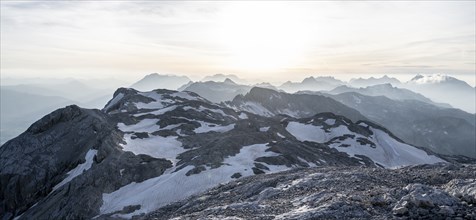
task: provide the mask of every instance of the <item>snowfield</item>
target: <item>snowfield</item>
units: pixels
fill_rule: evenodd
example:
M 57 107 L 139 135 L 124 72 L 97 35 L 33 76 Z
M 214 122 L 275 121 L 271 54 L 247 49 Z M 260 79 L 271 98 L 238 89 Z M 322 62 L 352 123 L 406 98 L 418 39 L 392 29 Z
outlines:
M 350 157 L 360 158 L 355 155 L 362 155 L 367 157 L 374 161 L 375 163 L 384 167 L 394 169 L 409 165 L 424 164 L 433 164 L 445 161 L 420 149 L 407 144 L 402 143 L 396 140 L 384 131 L 370 127 L 373 134 L 368 138 L 350 131 L 346 126 L 341 125 L 326 132 L 321 126 L 317 126 L 310 124 L 305 124 L 297 122 L 290 122 L 285 129 L 300 141 L 307 141 L 319 143 L 325 143 L 336 137 L 344 137 L 345 134 L 356 135 L 354 138 L 347 137 L 342 141 L 335 141 L 328 146 L 332 147 L 341 152 L 346 152 Z M 363 145 L 355 140 L 358 138 L 370 139 L 376 146 L 372 147 L 367 144 Z M 360 126 L 369 126 L 366 124 L 361 122 Z M 331 121 L 326 121 L 326 123 Z
M 194 194 L 204 191 L 221 183 L 225 183 L 233 179 L 230 177 L 237 172 L 244 176 L 254 175 L 251 169 L 254 165 L 256 159 L 260 157 L 267 157 L 280 155 L 276 153 L 267 151 L 267 144 L 256 144 L 254 145 L 244 146 L 239 153 L 231 157 L 225 158 L 223 166 L 213 169 L 209 168 L 197 174 L 186 176 L 187 172 L 194 168 L 193 166 L 188 166 L 178 171 L 173 168 L 169 169 L 165 174 L 139 183 L 134 182 L 123 187 L 111 193 L 107 193 L 103 194 L 103 204 L 100 209 L 101 214 L 106 214 L 122 210 L 124 207 L 134 205 L 141 205 L 140 209 L 128 214 L 115 214 L 114 217 L 131 218 L 132 216 L 153 211 L 172 202 L 178 201 Z M 269 173 L 286 170 L 291 168 L 284 166 L 275 166 L 265 165 L 270 169 Z
M 195 129 L 194 132 L 197 133 L 215 132 L 219 132 L 222 133 L 227 132 L 233 129 L 235 125 L 234 123 L 229 125 L 221 126 L 216 124 L 204 122 L 202 121 L 196 121 L 198 122 L 202 125 L 201 126 Z

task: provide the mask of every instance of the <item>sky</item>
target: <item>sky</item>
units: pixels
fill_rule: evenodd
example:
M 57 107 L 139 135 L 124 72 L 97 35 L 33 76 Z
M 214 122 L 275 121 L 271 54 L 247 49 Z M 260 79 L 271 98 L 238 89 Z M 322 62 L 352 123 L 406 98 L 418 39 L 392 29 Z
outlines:
M 186 75 L 194 79 L 218 73 L 234 74 L 243 78 L 267 81 L 281 81 L 308 76 L 331 75 L 338 78 L 380 75 L 385 74 L 407 80 L 416 74 L 426 74 L 441 73 L 455 76 L 466 81 L 474 86 L 476 79 L 476 1 L 420 1 L 416 2 L 360 1 L 341 2 L 311 1 L 245 2 L 231 1 L 195 2 L 179 1 L 175 2 L 159 1 L 1 1 L 0 42 L 0 77 L 76 77 L 80 78 L 111 77 L 130 79 L 138 79 L 151 72 L 167 74 Z

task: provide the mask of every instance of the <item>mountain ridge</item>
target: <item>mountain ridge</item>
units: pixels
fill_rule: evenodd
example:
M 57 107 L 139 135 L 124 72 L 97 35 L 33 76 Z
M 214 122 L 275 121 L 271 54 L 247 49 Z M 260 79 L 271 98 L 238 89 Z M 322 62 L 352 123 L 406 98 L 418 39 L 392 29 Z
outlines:
M 56 111 L 44 117 L 18 137 L 6 143 L 0 150 L 0 163 L 12 165 L 0 168 L 2 208 L 12 217 L 21 215 L 21 218 L 46 218 L 54 216 L 68 218 L 109 218 L 130 217 L 151 211 L 223 183 L 246 176 L 277 172 L 300 167 L 327 166 L 360 166 L 397 168 L 404 165 L 445 162 L 437 156 L 394 139 L 388 131 L 369 122 L 355 123 L 344 117 L 329 113 L 318 114 L 311 117 L 298 119 L 287 116 L 264 117 L 247 112 L 239 112 L 208 101 L 192 92 L 181 92 L 161 89 L 148 92 L 142 92 L 128 88 L 119 88 L 102 111 L 82 109 L 76 106 L 70 106 Z M 32 163 L 16 163 L 26 158 L 25 153 L 39 151 L 36 157 L 48 157 L 44 160 L 53 162 L 39 166 Z M 19 196 L 7 192 L 34 192 L 34 197 Z M 80 153 L 64 153 L 61 146 L 70 146 L 66 148 Z M 387 156 L 395 149 L 403 156 Z M 30 173 L 24 177 L 17 172 L 22 169 Z M 76 204 L 90 204 L 77 210 Z M 42 182 L 30 185 L 25 182 Z M 62 159 L 61 155 L 72 157 Z M 53 204 L 64 204 L 60 207 Z

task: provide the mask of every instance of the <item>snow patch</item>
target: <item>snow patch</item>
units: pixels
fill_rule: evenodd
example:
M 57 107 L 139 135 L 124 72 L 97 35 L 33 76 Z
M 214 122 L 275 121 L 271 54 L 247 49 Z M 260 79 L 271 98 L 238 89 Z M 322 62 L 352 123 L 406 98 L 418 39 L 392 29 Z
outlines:
M 181 153 L 185 151 L 183 147 L 181 142 L 177 140 L 177 136 L 170 136 L 166 137 L 158 136 L 152 136 L 148 138 L 140 139 L 141 138 L 131 139 L 132 134 L 125 134 L 124 137 L 126 144 L 121 144 L 124 151 L 129 151 L 137 155 L 142 154 L 148 155 L 157 158 L 164 158 L 171 161 L 174 165 L 177 161 L 176 157 Z
M 192 100 L 196 100 L 194 101 L 200 100 L 204 100 L 199 98 L 200 97 L 193 96 L 186 92 L 177 92 L 169 95 L 173 97 L 178 97 L 183 99 Z
M 156 115 L 161 115 L 166 113 L 167 112 L 175 110 L 177 107 L 177 105 L 173 105 L 163 108 L 150 112 L 142 113 L 138 114 L 134 114 L 135 117 L 139 117 L 145 115 L 151 114 Z
M 283 114 L 293 117 L 298 117 L 300 116 L 300 112 L 299 111 L 295 111 L 285 108 L 287 109 L 279 110 L 278 109 L 279 114 Z
M 86 153 L 85 160 L 87 160 L 83 163 L 78 165 L 67 173 L 68 176 L 59 183 L 53 187 L 53 191 L 55 191 L 58 189 L 62 186 L 66 184 L 76 177 L 80 175 L 85 171 L 89 170 L 92 166 L 94 157 L 97 153 L 97 150 L 91 149 Z
M 266 126 L 268 127 L 262 127 L 259 129 L 261 133 L 262 132 L 267 132 L 270 128 L 270 126 Z
M 321 126 L 317 126 L 310 124 L 304 124 L 297 122 L 289 122 L 286 128 L 286 130 L 290 133 L 300 141 L 309 141 L 313 142 L 322 143 L 326 142 L 335 137 L 341 136 L 344 134 L 353 134 L 353 132 L 349 131 L 347 127 L 343 125 L 341 125 L 335 128 L 332 128 L 331 132 L 326 132 Z
M 235 125 L 234 123 L 232 124 L 227 125 L 223 126 L 211 123 L 209 123 L 201 121 L 196 121 L 198 122 L 202 125 L 194 130 L 195 133 L 204 133 L 213 131 L 222 133 L 227 132 L 233 129 Z
M 329 125 L 334 125 L 336 121 L 335 119 L 326 119 L 324 122 Z
M 118 125 L 117 125 L 119 129 L 120 130 L 124 132 L 153 132 L 157 130 L 158 126 L 157 124 L 159 120 L 157 119 L 144 119 L 142 120 L 136 124 L 130 125 L 126 125 L 123 123 L 118 123 Z
M 258 115 L 265 116 L 274 116 L 274 114 L 260 104 L 259 103 L 251 102 L 247 102 L 242 106 L 243 108 L 243 109 L 247 111 Z
M 247 114 L 242 112 L 242 113 L 239 114 L 241 115 L 237 116 L 241 119 L 248 119 L 248 118 Z
M 168 98 L 164 98 L 164 96 L 154 91 L 150 91 L 152 92 L 140 92 L 137 94 L 156 100 L 149 103 L 144 103 L 140 102 L 135 104 L 138 109 L 160 109 L 168 106 L 172 104 L 177 103 L 177 100 L 173 100 Z
M 230 116 L 226 114 L 223 110 L 219 109 L 206 108 L 202 106 L 199 106 L 198 110 L 197 108 L 189 107 L 191 106 L 187 106 L 182 109 L 186 111 L 188 110 L 192 110 L 191 109 L 201 112 L 206 111 L 208 111 L 220 114 L 225 117 L 226 117 Z
M 216 113 L 220 114 L 225 117 L 229 116 L 227 114 L 223 112 L 224 111 L 220 109 L 216 109 L 206 108 L 202 106 L 199 106 L 199 111 L 203 111 L 202 112 L 206 110 Z
M 123 93 L 119 93 L 118 95 L 114 97 L 104 109 L 106 111 L 113 106 L 119 102 L 124 96 L 124 94 Z

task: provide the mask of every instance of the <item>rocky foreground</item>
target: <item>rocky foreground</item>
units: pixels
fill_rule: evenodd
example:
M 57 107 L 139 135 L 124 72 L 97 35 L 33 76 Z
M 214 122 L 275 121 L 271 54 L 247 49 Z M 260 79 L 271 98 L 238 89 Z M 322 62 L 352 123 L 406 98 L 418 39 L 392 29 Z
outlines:
M 176 203 L 170 204 L 139 219 L 353 219 L 476 219 L 476 165 L 459 165 L 439 164 L 437 165 L 422 165 L 393 170 L 377 168 L 349 167 L 330 167 L 308 168 L 293 170 L 272 174 L 257 175 L 244 178 L 214 188 L 206 192 Z

